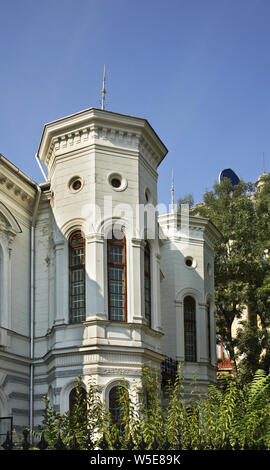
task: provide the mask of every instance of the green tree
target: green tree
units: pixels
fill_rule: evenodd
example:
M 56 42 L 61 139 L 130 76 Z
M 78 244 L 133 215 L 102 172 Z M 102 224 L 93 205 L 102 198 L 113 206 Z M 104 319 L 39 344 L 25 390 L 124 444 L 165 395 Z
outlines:
M 215 254 L 215 301 L 217 308 L 217 331 L 225 342 L 236 373 L 240 374 L 243 381 L 249 381 L 257 369 L 264 368 L 268 373 L 269 367 L 269 350 L 265 349 L 269 336 L 268 330 L 270 317 L 269 300 L 270 285 L 268 281 L 270 260 L 268 256 L 269 238 L 270 180 L 268 177 L 261 190 L 256 190 L 255 185 L 241 181 L 238 185 L 233 186 L 229 179 L 225 178 L 220 184 L 216 183 L 211 191 L 206 191 L 204 198 L 204 206 L 193 208 L 193 213 L 209 218 L 221 232 L 221 238 L 217 244 Z M 239 330 L 236 336 L 232 336 L 232 324 L 236 318 L 239 323 Z M 247 318 L 242 314 L 247 311 Z M 260 321 L 258 326 L 258 317 Z
M 191 208 L 194 204 L 194 198 L 192 194 L 190 193 L 188 194 L 187 194 L 182 198 L 178 198 L 178 206 L 180 210 L 181 208 L 181 204 L 189 204 L 189 205 Z

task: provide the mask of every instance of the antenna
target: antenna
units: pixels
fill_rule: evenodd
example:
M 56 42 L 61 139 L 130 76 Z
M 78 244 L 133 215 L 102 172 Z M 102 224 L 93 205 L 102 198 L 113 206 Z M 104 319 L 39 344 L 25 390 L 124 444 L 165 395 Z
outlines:
M 105 108 L 105 97 L 106 91 L 105 87 L 106 73 L 106 67 L 104 63 L 103 83 L 103 86 L 101 92 L 102 96 L 101 109 L 104 110 Z
M 172 168 L 172 175 L 171 190 L 171 203 L 173 206 L 174 202 L 174 172 Z
M 172 172 L 171 189 L 171 212 L 175 212 L 175 208 L 174 193 L 174 172 L 172 168 Z

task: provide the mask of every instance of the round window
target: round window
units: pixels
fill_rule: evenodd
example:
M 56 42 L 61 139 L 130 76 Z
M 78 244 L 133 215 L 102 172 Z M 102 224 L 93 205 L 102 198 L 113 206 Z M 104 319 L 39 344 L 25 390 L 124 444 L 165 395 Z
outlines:
M 68 186 L 71 192 L 76 192 L 83 188 L 83 181 L 81 177 L 77 176 L 75 176 L 69 180 Z
M 108 175 L 108 182 L 115 191 L 121 191 L 125 190 L 127 186 L 127 182 L 126 178 L 122 177 L 122 175 L 118 173 L 110 173 L 112 174 Z
M 195 268 L 196 266 L 196 262 L 194 258 L 190 256 L 187 256 L 185 259 L 185 265 L 190 268 Z
M 75 180 L 72 184 L 72 189 L 76 191 L 80 189 L 82 185 L 81 181 L 79 180 Z
M 113 179 L 112 177 L 111 184 L 114 188 L 119 188 L 121 185 L 121 180 L 118 178 L 114 177 Z

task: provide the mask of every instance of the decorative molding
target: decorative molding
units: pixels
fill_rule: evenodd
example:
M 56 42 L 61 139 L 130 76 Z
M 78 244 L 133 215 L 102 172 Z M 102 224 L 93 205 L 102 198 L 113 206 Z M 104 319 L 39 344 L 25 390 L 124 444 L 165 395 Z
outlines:
M 145 119 L 128 116 L 101 110 L 95 108 L 91 108 L 84 111 L 63 118 L 45 125 L 38 152 L 40 158 L 48 168 L 52 167 L 55 157 L 78 149 L 94 146 L 100 146 L 109 149 L 117 149 L 121 151 L 125 148 L 125 153 L 130 152 L 134 152 L 138 153 L 149 163 L 152 168 L 156 169 L 167 153 L 166 148 L 149 124 Z
M 28 386 L 29 384 L 29 378 L 17 376 L 9 374 L 7 374 L 3 382 L 3 388 L 9 383 L 19 384 L 23 384 Z
M 0 228 L 5 227 L 3 228 L 9 229 L 14 233 L 21 233 L 22 231 L 20 226 L 13 214 L 10 211 L 1 201 L 0 203 Z
M 0 167 L 0 184 L 3 188 L 4 193 L 11 193 L 12 197 L 18 201 L 26 210 L 31 211 L 33 207 L 35 199 L 35 192 L 32 187 L 28 193 L 27 188 L 21 184 L 21 181 L 15 181 L 15 179 L 12 179 L 12 175 L 8 175 L 3 172 Z
M 0 327 L 0 348 L 4 348 L 4 349 L 10 346 L 10 338 L 6 329 Z

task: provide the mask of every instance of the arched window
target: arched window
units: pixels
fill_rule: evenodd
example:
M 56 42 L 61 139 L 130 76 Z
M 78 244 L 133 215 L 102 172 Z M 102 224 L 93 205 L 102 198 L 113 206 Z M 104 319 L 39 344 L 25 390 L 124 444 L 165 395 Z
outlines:
M 147 242 L 144 249 L 144 296 L 145 314 L 145 318 L 148 326 L 151 327 L 151 259 L 150 254 L 151 256 L 150 250 L 149 243 Z
M 3 274 L 3 251 L 1 245 L 0 246 L 0 326 L 3 326 L 3 298 L 4 292 L 3 283 L 4 279 Z
M 69 412 L 71 417 L 73 415 L 76 405 L 81 407 L 86 410 L 87 406 L 86 397 L 86 390 L 82 387 L 78 388 L 74 387 L 71 391 L 69 395 Z
M 128 394 L 128 392 L 126 388 L 120 385 L 116 386 L 115 386 L 110 390 L 109 395 L 109 409 L 111 414 L 112 422 L 121 425 L 123 417 L 122 415 L 122 411 L 120 401 L 120 395 L 127 394 Z
M 85 320 L 85 241 L 81 231 L 76 231 L 70 236 L 69 241 L 69 275 L 70 319 L 70 323 L 75 323 L 80 322 Z
M 210 304 L 208 301 L 207 306 L 207 333 L 208 351 L 208 357 L 210 363 L 211 361 L 211 331 L 210 314 L 211 310 L 210 309 Z
M 113 230 L 109 235 L 107 246 L 108 246 L 108 299 L 109 319 L 115 321 L 127 321 L 127 300 L 126 277 L 126 240 L 124 234 L 120 231 Z
M 184 297 L 184 326 L 185 348 L 185 361 L 191 361 L 196 362 L 196 306 L 194 298 L 190 296 Z

